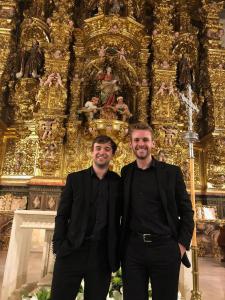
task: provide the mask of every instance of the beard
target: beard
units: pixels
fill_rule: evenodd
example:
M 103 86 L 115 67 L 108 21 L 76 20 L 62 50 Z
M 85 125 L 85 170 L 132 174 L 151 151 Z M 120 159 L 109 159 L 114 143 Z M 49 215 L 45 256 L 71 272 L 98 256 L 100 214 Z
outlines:
M 149 149 L 147 148 L 140 148 L 138 147 L 137 149 L 137 147 L 133 149 L 133 151 L 136 157 L 137 158 L 141 160 L 144 160 L 151 154 Z M 142 154 L 139 154 L 139 150 L 144 150 Z

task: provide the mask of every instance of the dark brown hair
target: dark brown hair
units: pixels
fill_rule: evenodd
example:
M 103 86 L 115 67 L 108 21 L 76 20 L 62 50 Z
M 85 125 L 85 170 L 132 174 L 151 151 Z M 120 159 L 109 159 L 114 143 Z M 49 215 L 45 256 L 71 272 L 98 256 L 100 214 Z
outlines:
M 102 144 L 109 143 L 110 143 L 110 144 L 112 148 L 112 153 L 115 154 L 117 147 L 116 143 L 113 140 L 113 139 L 108 136 L 104 135 L 100 135 L 98 136 L 93 140 L 92 145 L 92 151 L 94 147 L 95 142 L 96 143 Z

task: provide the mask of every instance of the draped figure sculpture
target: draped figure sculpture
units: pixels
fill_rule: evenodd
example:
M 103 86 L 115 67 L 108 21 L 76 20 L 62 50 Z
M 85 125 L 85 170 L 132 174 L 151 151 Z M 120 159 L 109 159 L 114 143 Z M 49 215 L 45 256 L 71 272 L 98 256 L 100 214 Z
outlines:
M 112 106 L 115 102 L 116 94 L 119 89 L 118 80 L 114 78 L 113 74 L 112 73 L 112 68 L 108 66 L 106 69 L 106 72 L 103 72 L 103 70 L 100 70 L 97 75 L 97 79 L 101 81 L 100 88 L 100 97 L 101 105 L 105 107 L 108 106 Z

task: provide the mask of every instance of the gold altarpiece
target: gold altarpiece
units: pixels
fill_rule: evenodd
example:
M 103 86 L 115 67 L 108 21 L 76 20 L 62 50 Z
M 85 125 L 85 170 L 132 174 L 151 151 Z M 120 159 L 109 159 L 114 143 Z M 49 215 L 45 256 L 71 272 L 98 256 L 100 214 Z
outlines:
M 0 173 L 1 179 L 0 208 L 2 212 L 9 201 L 17 201 L 19 206 L 27 198 L 27 209 L 56 209 L 61 189 L 67 173 L 87 167 L 90 163 L 90 148 L 93 137 L 100 133 L 105 133 L 113 137 L 118 144 L 118 150 L 111 167 L 119 173 L 121 166 L 133 160 L 127 135 L 128 123 L 140 120 L 151 124 L 155 131 L 156 146 L 155 156 L 168 162 L 180 165 L 183 171 L 186 182 L 189 187 L 188 158 L 188 151 L 182 135 L 187 129 L 187 118 L 184 104 L 180 101 L 181 77 L 190 76 L 193 92 L 193 100 L 200 110 L 194 116 L 194 126 L 200 137 L 199 142 L 195 146 L 195 182 L 199 199 L 217 205 L 220 218 L 225 218 L 225 71 L 225 50 L 221 45 L 221 38 L 224 33 L 220 19 L 220 15 L 224 8 L 224 1 L 190 0 L 104 0 L 76 1 L 56 0 L 32 0 L 28 1 L 0 0 Z M 98 117 L 83 116 L 80 112 L 92 97 L 100 97 Z M 118 119 L 115 108 L 118 96 L 122 96 L 130 112 L 130 118 Z M 107 108 L 106 93 L 110 93 L 110 104 Z

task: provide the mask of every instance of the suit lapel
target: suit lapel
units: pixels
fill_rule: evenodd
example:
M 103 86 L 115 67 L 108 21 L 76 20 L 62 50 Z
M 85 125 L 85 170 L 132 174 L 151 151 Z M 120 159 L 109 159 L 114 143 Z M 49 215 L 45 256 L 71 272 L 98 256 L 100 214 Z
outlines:
M 84 196 L 82 200 L 84 202 L 82 206 L 84 210 L 82 212 L 83 216 L 87 216 L 89 215 L 89 209 L 92 193 L 91 176 L 91 168 L 89 168 L 84 171 L 82 180 L 81 185 L 83 189 Z M 87 222 L 88 218 L 86 217 L 84 219 L 84 228 L 87 224 Z
M 168 185 L 169 180 L 168 176 L 167 169 L 164 165 L 158 162 L 157 163 L 157 170 L 156 175 L 157 173 L 157 178 L 160 196 L 162 203 L 167 219 L 169 225 L 174 236 L 176 237 L 177 235 L 177 231 L 174 225 L 175 225 L 168 210 L 167 205 L 168 198 L 165 190 L 167 186 L 167 192 L 168 190 L 167 184 Z
M 163 164 L 162 164 L 157 161 L 156 162 L 156 174 L 159 190 L 160 196 L 162 203 L 163 206 L 166 212 L 167 212 L 167 197 L 165 192 L 165 188 L 167 184 L 168 179 L 167 177 L 167 173 L 165 168 Z
M 90 199 L 91 191 L 91 168 L 89 168 L 85 170 L 84 173 L 84 180 L 85 184 L 83 185 L 85 192 L 85 197 L 86 199 Z
M 131 191 L 132 183 L 132 179 L 134 168 L 135 163 L 133 163 L 127 171 L 127 173 L 124 179 L 124 183 L 123 181 L 124 189 L 123 187 L 124 193 L 124 215 L 125 221 L 129 210 L 129 206 L 131 198 Z

